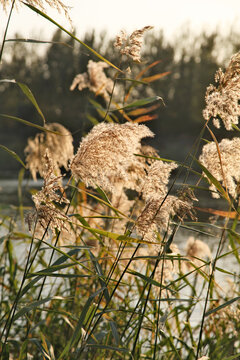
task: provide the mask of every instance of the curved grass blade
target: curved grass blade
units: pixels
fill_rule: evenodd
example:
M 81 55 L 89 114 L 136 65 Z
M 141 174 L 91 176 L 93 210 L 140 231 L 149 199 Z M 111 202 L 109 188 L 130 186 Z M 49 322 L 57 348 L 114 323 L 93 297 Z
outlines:
M 234 355 L 223 359 L 224 360 L 230 360 L 239 359 L 240 353 L 238 353 Z
M 19 82 L 16 82 L 16 83 L 31 102 L 34 106 L 43 120 L 43 125 L 45 125 L 46 121 L 44 116 L 34 96 L 32 92 L 27 85 Z
M 236 301 L 238 301 L 240 298 L 240 296 L 236 297 L 215 308 L 210 310 L 205 313 L 205 317 L 209 316 L 209 315 L 214 313 L 226 307 L 227 306 L 228 306 Z
M 104 200 L 105 201 L 109 204 L 111 204 L 109 199 L 108 198 L 108 197 L 104 191 L 104 190 L 97 186 L 96 189 L 96 190 L 99 194 Z
M 124 81 L 128 81 L 133 83 L 140 84 L 148 85 L 148 82 L 147 81 L 139 80 L 128 78 L 117 78 L 116 80 Z
M 50 132 L 57 135 L 64 136 L 61 133 L 54 131 L 48 129 L 42 126 L 35 124 L 23 119 L 10 115 L 4 114 L 0 114 L 0 116 L 14 120 L 15 120 L 24 124 L 28 126 L 34 127 L 38 129 L 43 131 Z
M 69 264 L 64 264 L 52 266 L 41 270 L 37 272 L 32 273 L 28 273 L 27 278 L 29 278 L 35 276 L 40 276 L 38 275 L 46 276 L 50 275 L 55 272 L 63 269 L 72 267 L 77 265 L 75 263 L 71 263 Z
M 86 226 L 78 224 L 73 224 L 83 228 L 90 231 L 92 234 L 93 232 L 95 233 L 106 237 L 111 239 L 129 243 L 136 243 L 153 244 L 157 244 L 159 243 L 147 241 L 140 239 L 130 237 L 126 235 L 123 235 L 106 231 L 105 230 L 93 228 Z
M 85 43 L 79 39 L 70 32 L 64 28 L 50 17 L 44 13 L 33 6 L 24 2 L 23 3 L 33 11 L 37 13 L 51 22 L 55 25 L 60 29 L 66 33 L 75 40 L 85 47 L 101 60 L 105 62 L 110 66 L 114 68 L 120 72 L 123 72 L 119 68 L 106 59 L 101 55 Z
M 34 344 L 38 349 L 42 355 L 42 358 L 45 360 L 54 360 L 56 359 L 52 357 L 47 351 L 41 343 L 37 338 L 31 338 L 26 340 Z M 26 359 L 26 357 L 25 357 L 21 359 Z M 24 355 L 26 356 L 26 352 Z
M 156 101 L 160 101 L 159 100 L 163 102 L 163 100 L 162 98 L 158 96 L 153 96 L 155 97 L 150 97 L 135 101 L 119 109 L 117 109 L 109 110 L 112 112 L 122 110 L 131 109 L 131 108 L 143 106 Z
M 168 72 L 159 73 L 152 76 L 147 77 L 143 78 L 142 77 L 142 81 L 147 82 L 145 83 L 149 83 L 157 80 L 171 73 L 169 72 L 171 71 L 166 71 Z
M 237 125 L 233 124 L 232 123 L 232 128 L 238 131 L 240 131 L 240 129 Z
M 16 160 L 21 163 L 21 164 L 26 170 L 26 166 L 19 156 L 12 150 L 11 150 L 5 146 L 0 144 L 0 148 L 1 148 L 7 152 Z
M 25 84 L 20 82 L 15 81 L 17 80 L 13 80 L 3 79 L 5 80 L 0 80 L 0 82 L 7 82 L 17 84 L 21 90 L 26 96 L 34 106 L 41 117 L 42 117 L 43 121 L 43 125 L 45 125 L 46 121 L 44 116 L 33 94 L 29 87 Z
M 229 202 L 230 202 L 229 196 L 220 183 L 209 171 L 202 163 L 195 158 L 193 158 L 195 162 L 199 165 L 204 173 L 211 183 L 215 186 L 224 198 Z
M 145 115 L 141 116 L 133 120 L 133 123 L 141 123 L 154 120 L 158 118 L 158 115 Z
M 55 299 L 58 300 L 63 298 L 56 296 L 54 297 L 48 297 L 48 298 L 36 301 L 33 302 L 19 310 L 15 315 L 13 320 L 15 321 L 27 313 L 40 305 L 44 304 L 45 303 Z
M 104 276 L 101 266 L 98 261 L 97 259 L 91 251 L 89 250 L 90 257 L 93 265 L 98 275 L 100 284 L 103 289 L 104 287 L 103 293 L 105 298 L 108 303 L 110 299 L 110 297 L 109 292 L 108 291 L 106 282 Z
M 207 208 L 193 207 L 197 210 L 201 212 L 203 212 L 216 215 L 218 216 L 227 218 L 232 219 L 240 219 L 240 215 L 235 211 L 226 211 L 209 208 Z
M 77 254 L 81 248 L 80 246 L 79 248 L 70 250 L 67 254 L 64 254 L 55 261 L 52 265 L 52 267 L 61 265 L 62 264 L 70 258 L 71 260 L 71 256 Z M 43 275 L 39 275 L 30 281 L 22 290 L 19 298 L 23 297 L 28 291 L 30 289 L 40 280 L 45 276 Z M 48 269 L 50 269 L 49 267 Z
M 4 41 L 7 42 L 24 42 L 29 43 L 46 44 L 63 45 L 67 47 L 71 48 L 73 47 L 65 42 L 59 41 L 48 41 L 32 39 L 18 38 L 16 39 L 8 39 Z
M 116 347 L 102 344 L 88 344 L 85 346 L 93 348 L 103 349 L 119 352 L 124 352 L 129 354 L 129 350 L 128 349 Z
M 73 334 L 62 352 L 59 357 L 59 360 L 65 358 L 67 354 L 68 356 L 69 354 L 69 352 L 74 345 L 75 344 L 79 341 L 82 335 L 82 329 L 83 325 L 88 313 L 88 311 L 95 297 L 101 293 L 104 289 L 105 288 L 101 288 L 89 297 L 84 306 L 81 312 L 77 325 Z
M 120 215 L 119 214 L 123 216 L 129 220 L 129 221 L 133 221 L 133 220 L 129 218 L 123 213 L 116 208 L 114 207 L 110 204 L 109 203 L 109 199 L 108 201 L 104 201 L 104 200 L 96 196 L 85 190 L 81 189 L 79 189 L 77 188 L 78 191 L 85 193 L 89 196 L 93 198 L 99 202 L 105 205 L 114 211 L 116 215 Z M 73 186 L 71 187 L 76 188 L 75 186 L 71 185 L 69 186 Z
M 70 216 L 72 217 L 73 216 L 79 220 L 82 224 L 85 228 L 86 227 L 90 229 L 89 223 L 86 221 L 84 217 L 83 217 L 79 214 L 71 214 Z M 97 240 L 101 242 L 101 240 L 99 236 L 93 231 L 89 230 L 94 236 L 94 238 L 95 236 Z
M 143 115 L 158 109 L 160 106 L 160 104 L 158 103 L 156 104 L 155 104 L 151 106 L 142 108 L 138 108 L 133 110 L 129 112 L 128 113 L 129 116 L 138 116 Z
M 118 346 L 120 343 L 120 339 L 116 324 L 112 319 L 110 322 L 110 324 L 111 330 L 115 341 Z

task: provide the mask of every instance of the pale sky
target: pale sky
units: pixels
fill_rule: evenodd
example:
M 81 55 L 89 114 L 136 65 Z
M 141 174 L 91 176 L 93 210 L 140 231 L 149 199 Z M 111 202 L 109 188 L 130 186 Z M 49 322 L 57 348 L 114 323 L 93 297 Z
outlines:
M 156 31 L 163 29 L 166 36 L 170 39 L 174 36 L 177 36 L 184 24 L 189 24 L 193 32 L 200 32 L 203 28 L 210 32 L 215 30 L 217 26 L 220 32 L 226 32 L 233 23 L 235 30 L 240 31 L 240 0 L 118 0 L 65 0 L 64 3 L 72 6 L 70 13 L 74 27 L 77 29 L 77 36 L 81 39 L 86 31 L 94 28 L 98 33 L 105 28 L 111 37 L 115 37 L 121 29 L 125 29 L 129 33 L 146 25 L 152 25 Z M 57 28 L 45 19 L 33 12 L 25 6 L 20 6 L 18 12 L 15 11 L 10 24 L 8 37 L 12 37 L 16 31 L 20 32 L 23 37 L 50 40 L 52 33 Z M 63 16 L 50 9 L 47 13 L 63 26 L 69 30 L 71 30 L 69 23 Z M 7 16 L 0 7 L 0 31 L 2 36 Z

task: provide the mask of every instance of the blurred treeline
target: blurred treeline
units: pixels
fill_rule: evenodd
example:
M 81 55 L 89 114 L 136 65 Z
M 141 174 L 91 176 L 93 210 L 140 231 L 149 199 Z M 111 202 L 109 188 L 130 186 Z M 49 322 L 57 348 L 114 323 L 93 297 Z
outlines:
M 166 40 L 163 32 L 146 34 L 142 54 L 143 63 L 134 65 L 130 76 L 134 77 L 139 71 L 155 61 L 161 60 L 157 65 L 149 69 L 144 76 L 149 76 L 159 73 L 170 71 L 168 75 L 152 83 L 148 86 L 140 85 L 137 90 L 137 99 L 143 98 L 147 96 L 158 95 L 164 99 L 165 105 L 157 109 L 158 118 L 148 124 L 156 134 L 154 146 L 158 147 L 161 156 L 178 160 L 183 160 L 193 144 L 203 125 L 202 110 L 204 106 L 204 99 L 206 88 L 210 83 L 214 83 L 214 73 L 220 66 L 224 68 L 228 62 L 231 55 L 239 50 L 240 44 L 240 35 L 233 31 L 223 37 L 215 33 L 209 34 L 203 33 L 194 37 L 187 31 L 177 35 L 176 39 L 169 44 Z M 16 35 L 17 41 L 7 41 L 4 51 L 3 60 L 0 67 L 0 79 L 12 79 L 27 84 L 34 94 L 47 122 L 59 122 L 69 129 L 73 133 L 76 148 L 82 136 L 89 130 L 92 125 L 89 118 L 94 117 L 100 119 L 98 114 L 89 99 L 93 99 L 106 106 L 101 97 L 97 97 L 86 89 L 80 93 L 78 90 L 70 91 L 69 88 L 75 75 L 86 71 L 87 64 L 90 59 L 97 61 L 87 50 L 57 30 L 49 44 L 39 44 L 21 41 L 21 35 Z M 0 113 L 11 115 L 42 125 L 41 119 L 35 108 L 23 94 L 16 84 L 1 82 L 0 87 Z M 4 145 L 13 150 L 24 159 L 23 151 L 26 145 L 27 138 L 36 134 L 38 130 L 24 125 L 14 120 L 0 117 L 0 144 Z M 118 66 L 119 62 L 119 53 L 113 46 L 114 39 L 108 40 L 103 32 L 97 40 L 94 32 L 86 35 L 83 41 Z M 1 177 L 12 176 L 16 177 L 20 166 L 10 155 L 0 149 Z M 217 139 L 224 137 L 224 129 L 217 130 Z M 105 72 L 110 76 L 115 73 L 110 69 Z

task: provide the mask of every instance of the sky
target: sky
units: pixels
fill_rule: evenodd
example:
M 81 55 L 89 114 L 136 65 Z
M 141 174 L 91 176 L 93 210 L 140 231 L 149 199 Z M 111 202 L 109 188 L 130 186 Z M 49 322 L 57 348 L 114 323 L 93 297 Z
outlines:
M 213 31 L 217 28 L 221 33 L 228 32 L 229 27 L 233 24 L 235 29 L 240 31 L 240 0 L 130 0 L 65 0 L 61 0 L 66 4 L 72 6 L 69 12 L 73 25 L 77 31 L 77 36 L 81 39 L 87 31 L 94 28 L 99 33 L 105 28 L 110 37 L 115 37 L 121 29 L 125 29 L 129 33 L 146 25 L 150 25 L 154 26 L 154 32 L 163 29 L 164 33 L 169 40 L 175 37 L 187 24 L 191 32 L 197 33 L 204 29 L 209 32 Z M 56 27 L 40 16 L 32 12 L 30 9 L 23 5 L 19 7 L 18 11 L 15 10 L 9 26 L 8 38 L 13 37 L 16 31 L 21 33 L 22 37 L 49 40 Z M 65 17 L 48 8 L 46 13 L 68 30 L 71 30 L 71 26 Z M 3 33 L 7 17 L 0 7 L 0 24 L 1 38 Z

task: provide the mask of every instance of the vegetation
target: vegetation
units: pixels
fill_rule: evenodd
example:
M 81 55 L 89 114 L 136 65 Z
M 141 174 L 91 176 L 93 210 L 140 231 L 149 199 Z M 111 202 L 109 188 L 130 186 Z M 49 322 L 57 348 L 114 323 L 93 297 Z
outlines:
M 240 113 L 240 56 L 237 51 L 228 61 L 223 72 L 213 52 L 220 49 L 218 34 L 200 37 L 191 53 L 186 53 L 183 38 L 180 47 L 166 44 L 162 35 L 152 35 L 150 26 L 137 30 L 129 36 L 123 32 L 106 47 L 104 41 L 96 44 L 94 34 L 81 40 L 55 23 L 58 28 L 46 53 L 42 56 L 29 50 L 29 45 L 35 43 L 18 38 L 9 44 L 5 35 L 1 52 L 1 96 L 4 100 L 1 111 L 1 158 L 12 159 L 3 169 L 18 169 L 18 204 L 1 206 L 0 223 L 0 359 L 150 359 L 227 360 L 240 359 L 239 252 L 240 239 L 239 226 L 239 169 L 240 152 L 238 120 Z M 31 204 L 24 199 L 23 179 L 31 175 L 35 181 L 39 175 L 43 182 L 42 189 L 30 188 Z M 43 1 L 27 1 L 29 8 L 53 22 L 44 12 Z M 234 53 L 239 44 L 232 42 Z M 57 0 L 51 5 L 63 7 Z M 144 37 L 146 45 L 141 51 Z M 77 152 L 73 148 L 80 142 Z M 40 12 L 33 4 L 42 7 Z M 186 147 L 182 152 L 182 140 Z

